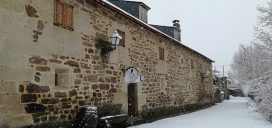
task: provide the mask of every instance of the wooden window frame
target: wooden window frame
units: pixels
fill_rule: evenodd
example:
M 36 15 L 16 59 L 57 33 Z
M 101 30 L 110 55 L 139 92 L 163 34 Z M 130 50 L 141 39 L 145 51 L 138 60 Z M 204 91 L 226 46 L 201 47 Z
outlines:
M 53 24 L 59 27 L 61 27 L 72 31 L 74 30 L 73 25 L 73 8 L 75 8 L 71 5 L 67 3 L 63 2 L 60 0 L 55 0 L 54 5 L 54 22 Z M 71 11 L 70 13 L 67 11 Z M 63 7 L 60 7 L 61 6 Z
M 121 30 L 117 29 L 118 34 L 122 37 L 122 38 L 119 43 L 119 46 L 121 46 L 125 47 L 125 40 L 126 36 L 125 38 L 125 32 Z
M 165 56 L 164 48 L 160 47 L 159 48 L 159 58 L 160 60 L 164 60 L 165 59 L 164 56 L 165 58 L 164 54 Z

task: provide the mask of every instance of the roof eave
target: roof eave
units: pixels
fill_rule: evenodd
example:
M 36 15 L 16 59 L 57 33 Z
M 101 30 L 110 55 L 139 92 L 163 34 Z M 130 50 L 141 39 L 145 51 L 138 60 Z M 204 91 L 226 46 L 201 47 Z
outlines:
M 214 61 L 202 54 L 187 46 L 183 44 L 179 41 L 173 38 L 166 35 L 167 34 L 162 34 L 159 30 L 151 26 L 136 19 L 136 17 L 131 16 L 127 14 L 119 9 L 111 5 L 103 0 L 94 0 L 96 1 L 103 5 L 105 5 L 112 10 L 130 19 L 136 23 L 137 23 L 149 30 L 150 30 L 174 42 L 191 51 L 198 54 L 199 55 L 200 55 L 209 61 L 213 63 L 216 62 Z

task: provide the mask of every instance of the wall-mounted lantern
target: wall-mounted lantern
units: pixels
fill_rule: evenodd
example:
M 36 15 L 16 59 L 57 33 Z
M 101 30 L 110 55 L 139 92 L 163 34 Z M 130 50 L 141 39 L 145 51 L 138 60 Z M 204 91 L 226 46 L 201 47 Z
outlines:
M 110 37 L 111 42 L 114 46 L 118 46 L 120 41 L 122 38 L 117 31 L 114 31 L 113 35 Z
M 114 32 L 110 38 L 110 41 L 98 38 L 97 39 L 96 44 L 95 42 L 95 47 L 98 49 L 100 49 L 100 54 L 102 58 L 102 61 L 105 62 L 106 62 L 109 56 L 109 53 L 116 49 L 116 46 L 118 46 L 120 41 L 123 38 L 117 33 L 119 32 L 115 31 Z

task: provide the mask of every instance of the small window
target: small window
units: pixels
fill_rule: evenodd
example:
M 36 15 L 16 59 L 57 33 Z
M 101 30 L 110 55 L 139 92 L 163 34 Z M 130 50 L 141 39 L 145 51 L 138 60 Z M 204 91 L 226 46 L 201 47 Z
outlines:
M 73 6 L 66 3 L 62 2 L 59 0 L 55 0 L 55 4 L 54 17 L 54 25 L 70 30 L 73 30 Z
M 68 70 L 64 69 L 56 69 L 55 72 L 55 86 L 67 86 L 68 84 L 69 77 L 68 74 Z
M 194 69 L 195 65 L 194 60 L 191 60 L 191 69 Z
M 164 49 L 160 47 L 159 48 L 159 58 L 160 60 L 164 60 Z
M 118 45 L 125 47 L 125 32 L 121 31 L 122 30 L 117 30 L 118 34 L 123 38 L 120 40 L 120 44 Z

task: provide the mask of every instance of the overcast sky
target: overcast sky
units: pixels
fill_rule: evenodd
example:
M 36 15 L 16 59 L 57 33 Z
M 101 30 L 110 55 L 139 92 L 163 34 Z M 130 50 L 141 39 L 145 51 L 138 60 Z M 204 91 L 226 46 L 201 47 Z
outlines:
M 181 21 L 181 26 L 182 32 L 181 37 L 182 43 L 203 54 L 215 61 L 214 65 L 221 66 L 216 68 L 222 70 L 221 65 L 228 65 L 231 63 L 233 55 L 238 48 L 239 44 L 245 44 L 253 40 L 254 36 L 254 27 L 256 24 L 258 11 L 257 13 L 256 6 L 264 6 L 269 0 L 170 0 L 166 1 L 148 0 L 140 0 L 152 8 L 149 12 L 149 23 L 152 24 L 167 25 L 172 26 L 172 20 L 177 19 Z M 228 71 L 229 66 L 226 66 Z

